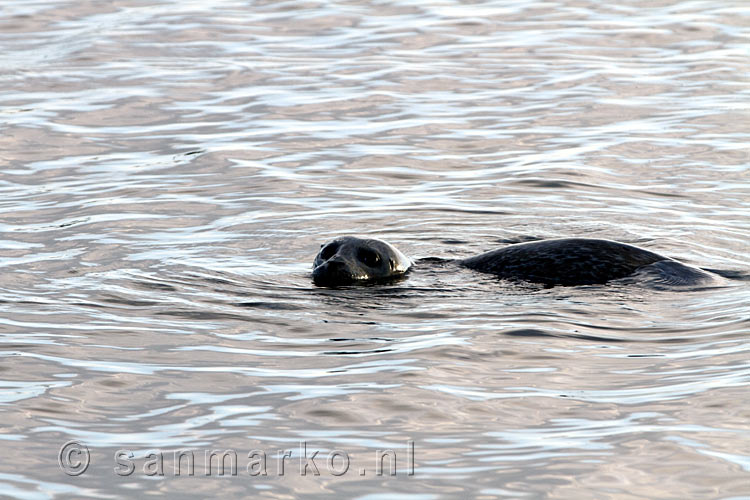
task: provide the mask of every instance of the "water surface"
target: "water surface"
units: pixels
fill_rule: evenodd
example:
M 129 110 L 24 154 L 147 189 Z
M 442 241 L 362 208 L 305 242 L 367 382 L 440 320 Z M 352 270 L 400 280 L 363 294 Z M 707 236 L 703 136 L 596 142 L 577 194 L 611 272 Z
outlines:
M 750 327 L 747 255 L 750 239 L 749 5 L 742 1 L 591 2 L 587 1 L 427 2 L 284 2 L 135 0 L 106 2 L 14 1 L 0 7 L 0 250 L 2 450 L 1 490 L 16 498 L 216 497 L 410 499 L 499 498 L 745 498 L 750 495 Z M 385 286 L 331 290 L 312 286 L 309 267 L 321 243 L 344 233 L 386 238 L 412 257 L 460 258 L 532 238 L 597 237 L 624 241 L 732 276 L 714 287 L 675 289 L 620 284 L 549 289 L 512 284 L 448 265 L 424 264 L 403 281 Z M 60 447 L 71 439 L 88 447 L 91 464 L 80 476 L 68 476 L 58 463 Z M 204 453 L 230 449 L 239 457 L 236 477 L 205 477 Z M 396 456 L 396 476 L 375 474 L 378 450 Z M 176 478 L 173 455 L 182 450 L 195 456 L 195 477 L 182 461 Z M 320 470 L 300 472 L 300 442 Z M 267 454 L 266 476 L 252 466 L 252 450 Z M 150 453 L 163 458 L 162 470 L 146 465 Z M 277 450 L 292 452 L 281 475 Z M 73 467 L 82 456 L 69 448 L 63 455 Z

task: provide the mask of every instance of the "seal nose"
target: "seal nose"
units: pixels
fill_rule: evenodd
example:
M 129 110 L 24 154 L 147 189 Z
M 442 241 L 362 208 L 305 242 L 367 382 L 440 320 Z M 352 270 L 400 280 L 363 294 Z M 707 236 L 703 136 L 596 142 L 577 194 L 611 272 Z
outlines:
M 313 271 L 313 280 L 315 284 L 325 286 L 334 285 L 344 283 L 350 280 L 350 276 L 347 270 L 345 262 L 334 257 L 316 267 Z
M 335 272 L 339 271 L 344 268 L 345 265 L 343 261 L 333 258 L 322 264 L 327 268 L 329 272 Z

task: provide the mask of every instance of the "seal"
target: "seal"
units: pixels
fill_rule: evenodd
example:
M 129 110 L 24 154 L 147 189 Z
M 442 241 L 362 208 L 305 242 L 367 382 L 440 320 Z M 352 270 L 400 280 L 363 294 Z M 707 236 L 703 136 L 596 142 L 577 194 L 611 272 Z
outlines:
M 566 238 L 545 240 L 514 244 L 472 257 L 454 261 L 459 265 L 483 273 L 492 274 L 500 278 L 513 281 L 523 281 L 551 286 L 573 286 L 598 284 L 638 275 L 655 277 L 665 283 L 673 285 L 696 285 L 713 280 L 713 274 L 681 263 L 675 260 L 635 246 L 610 240 L 582 238 Z M 397 249 L 385 241 L 344 236 L 323 245 L 314 260 L 312 276 L 315 285 L 332 287 L 355 284 L 369 284 L 403 278 L 413 263 Z

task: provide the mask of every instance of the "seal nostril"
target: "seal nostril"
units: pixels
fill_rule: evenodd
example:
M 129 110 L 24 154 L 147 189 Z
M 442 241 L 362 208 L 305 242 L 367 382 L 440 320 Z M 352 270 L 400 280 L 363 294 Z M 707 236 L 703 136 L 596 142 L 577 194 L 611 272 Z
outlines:
M 338 260 L 329 260 L 326 264 L 327 268 L 331 271 L 336 271 L 344 268 L 344 263 Z

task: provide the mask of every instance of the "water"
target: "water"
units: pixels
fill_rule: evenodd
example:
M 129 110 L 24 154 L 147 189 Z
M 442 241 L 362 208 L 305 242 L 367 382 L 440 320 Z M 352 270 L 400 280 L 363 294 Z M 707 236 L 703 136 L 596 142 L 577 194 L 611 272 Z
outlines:
M 211 497 L 408 499 L 499 498 L 750 498 L 750 328 L 747 252 L 750 235 L 749 5 L 743 1 L 588 2 L 333 2 L 161 1 L 6 1 L 0 9 L 0 142 L 2 338 L 0 492 L 15 498 Z M 617 285 L 546 289 L 501 283 L 491 277 L 439 264 L 423 265 L 402 282 L 386 286 L 333 290 L 313 287 L 308 271 L 320 244 L 343 233 L 386 238 L 412 258 L 469 256 L 528 238 L 577 236 L 616 239 L 735 276 L 716 286 L 683 290 Z M 238 471 L 206 477 L 205 452 L 236 452 Z M 89 467 L 82 471 L 84 452 L 63 445 L 71 439 L 89 448 Z M 300 442 L 321 475 L 300 457 Z

